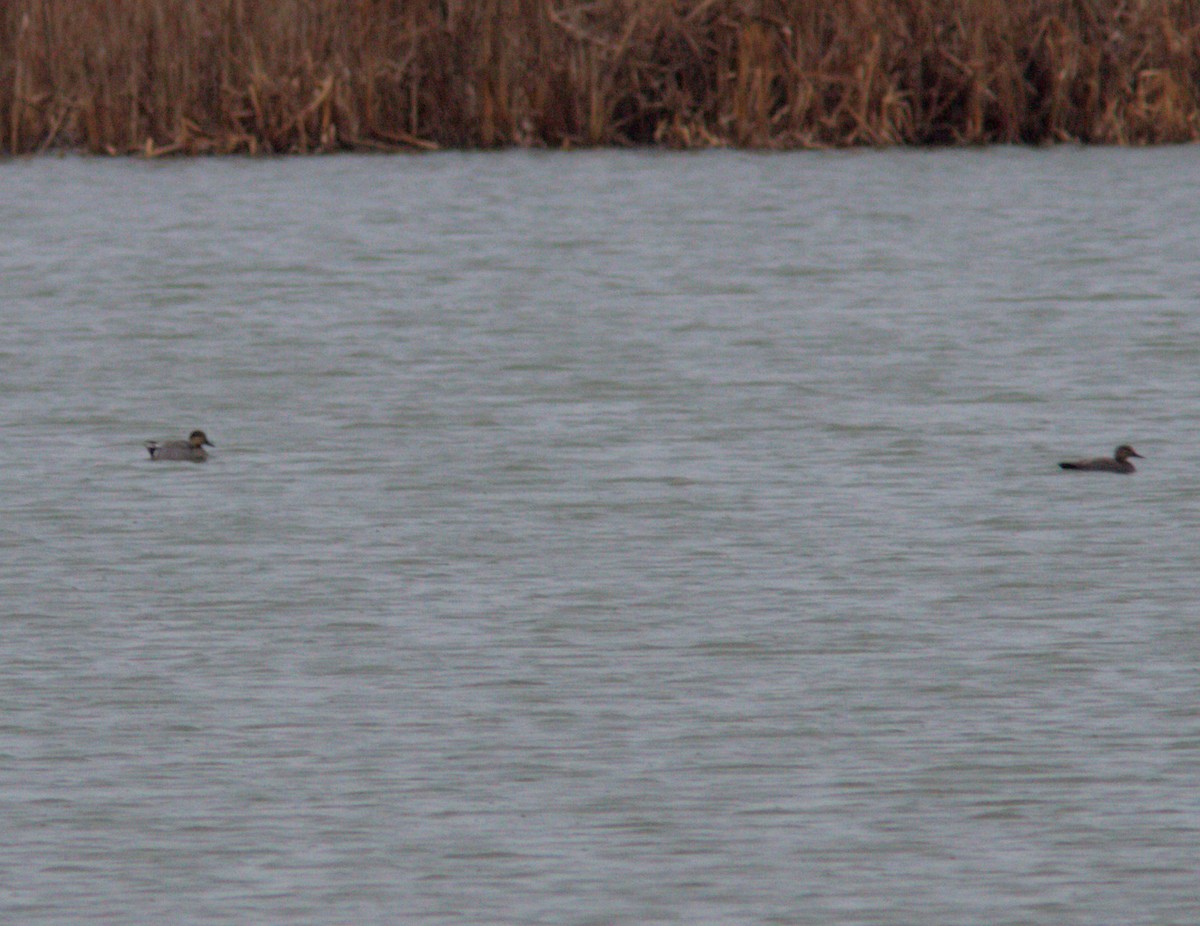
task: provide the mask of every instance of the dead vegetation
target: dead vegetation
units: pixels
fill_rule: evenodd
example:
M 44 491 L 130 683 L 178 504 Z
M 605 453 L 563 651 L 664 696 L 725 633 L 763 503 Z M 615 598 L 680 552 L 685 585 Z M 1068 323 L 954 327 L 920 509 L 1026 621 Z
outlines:
M 635 145 L 778 148 L 867 145 L 1079 142 L 1133 144 L 1192 141 L 1200 134 L 1200 5 L 1193 0 L 272 0 L 8 0 L 0 11 L 0 151 L 11 154 L 66 148 L 99 153 L 266 153 L 455 147 Z

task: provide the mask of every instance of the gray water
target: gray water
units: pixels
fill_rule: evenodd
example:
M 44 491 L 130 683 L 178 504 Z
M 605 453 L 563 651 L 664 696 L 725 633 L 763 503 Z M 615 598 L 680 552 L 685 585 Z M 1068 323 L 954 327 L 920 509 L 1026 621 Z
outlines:
M 0 911 L 8 923 L 218 924 L 1194 924 L 1200 921 L 1200 456 L 1200 162 L 1194 148 L 784 154 L 529 153 L 152 162 L 46 158 L 0 164 Z M 141 441 L 181 437 L 198 426 L 217 444 L 206 465 L 150 463 Z M 1060 472 L 1057 460 L 1108 452 L 1127 440 L 1145 456 L 1135 477 Z

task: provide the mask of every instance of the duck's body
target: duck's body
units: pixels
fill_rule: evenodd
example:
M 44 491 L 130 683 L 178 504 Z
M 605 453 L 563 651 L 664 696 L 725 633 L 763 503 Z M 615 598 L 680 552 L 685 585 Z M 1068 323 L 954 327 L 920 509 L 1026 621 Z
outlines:
M 146 441 L 145 445 L 152 460 L 163 460 L 201 462 L 207 461 L 208 455 L 203 446 L 215 446 L 207 438 L 204 432 L 200 430 L 194 430 L 187 440 L 177 440 L 161 443 L 151 440 Z
M 1121 445 L 1116 448 L 1113 458 L 1101 457 L 1071 462 L 1062 462 L 1058 465 L 1064 469 L 1119 473 L 1120 474 L 1131 474 L 1136 472 L 1134 465 L 1129 462 L 1129 457 L 1144 458 L 1129 445 Z

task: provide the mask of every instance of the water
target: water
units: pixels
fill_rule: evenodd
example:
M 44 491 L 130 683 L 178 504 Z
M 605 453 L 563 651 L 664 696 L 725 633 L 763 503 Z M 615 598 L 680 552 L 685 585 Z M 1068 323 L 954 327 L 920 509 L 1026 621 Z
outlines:
M 0 912 L 18 923 L 837 924 L 1193 924 L 1200 919 L 1200 691 L 1198 427 L 1200 167 L 1191 148 L 792 154 L 506 154 L 148 162 L 49 158 L 0 164 L 0 635 Z M 1126 440 L 1146 456 L 1135 478 L 1059 472 L 1058 459 L 1104 453 Z M 207 465 L 149 463 L 140 442 L 182 436 L 197 426 L 218 445 Z

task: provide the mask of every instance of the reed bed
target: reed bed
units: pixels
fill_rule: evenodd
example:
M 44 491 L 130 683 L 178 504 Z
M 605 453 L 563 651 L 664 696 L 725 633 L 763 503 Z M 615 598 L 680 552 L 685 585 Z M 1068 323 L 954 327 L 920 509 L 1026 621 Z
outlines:
M 1200 135 L 1200 5 L 1194 0 L 5 0 L 0 11 L 0 151 L 10 154 L 65 148 L 101 153 L 263 153 L 527 146 L 795 147 L 1078 142 L 1133 144 L 1192 141 Z

